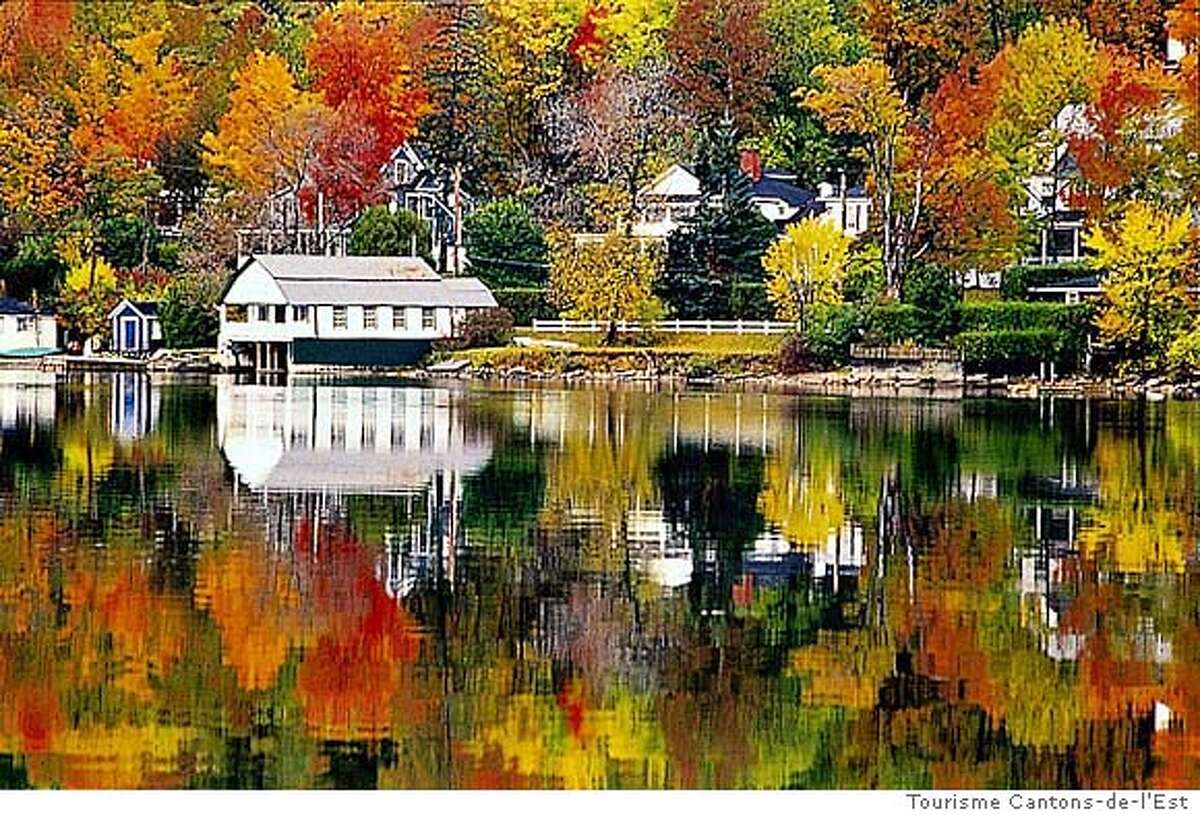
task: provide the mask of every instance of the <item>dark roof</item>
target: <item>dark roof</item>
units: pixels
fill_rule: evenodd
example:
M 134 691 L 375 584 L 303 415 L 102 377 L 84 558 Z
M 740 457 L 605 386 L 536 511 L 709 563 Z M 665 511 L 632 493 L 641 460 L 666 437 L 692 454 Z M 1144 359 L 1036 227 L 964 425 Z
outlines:
M 815 202 L 816 194 L 786 182 L 765 176 L 752 185 L 752 193 L 753 197 L 781 199 L 789 205 L 803 208 L 811 206 Z
M 146 316 L 157 316 L 158 310 L 158 303 L 154 301 L 129 301 L 136 309 Z
M 19 315 L 27 315 L 36 314 L 37 310 L 27 303 L 13 298 L 4 297 L 0 297 L 0 314 Z

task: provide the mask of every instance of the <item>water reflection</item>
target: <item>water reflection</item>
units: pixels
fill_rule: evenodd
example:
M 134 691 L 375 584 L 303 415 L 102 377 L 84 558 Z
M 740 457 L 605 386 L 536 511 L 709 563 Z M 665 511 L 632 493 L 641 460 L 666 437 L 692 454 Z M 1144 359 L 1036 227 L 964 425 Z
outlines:
M 409 387 L 384 384 L 237 385 L 231 381 L 162 383 L 120 373 L 81 381 L 0 379 L 0 727 L 0 786 L 532 787 L 1196 786 L 1200 665 L 1196 538 L 1197 410 L 1191 405 L 800 400 L 783 396 Z

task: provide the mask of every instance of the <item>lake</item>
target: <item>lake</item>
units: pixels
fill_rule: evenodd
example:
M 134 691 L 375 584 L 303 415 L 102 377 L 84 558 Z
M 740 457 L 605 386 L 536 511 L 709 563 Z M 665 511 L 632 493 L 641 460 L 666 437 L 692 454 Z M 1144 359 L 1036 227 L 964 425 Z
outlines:
M 79 382 L 5 371 L 0 401 L 0 787 L 305 788 L 988 788 L 1200 786 L 1200 586 L 1196 543 L 1200 410 L 1188 403 L 815 399 L 776 394 L 400 385 L 393 382 L 238 384 L 232 378 L 162 384 L 133 373 L 98 374 Z

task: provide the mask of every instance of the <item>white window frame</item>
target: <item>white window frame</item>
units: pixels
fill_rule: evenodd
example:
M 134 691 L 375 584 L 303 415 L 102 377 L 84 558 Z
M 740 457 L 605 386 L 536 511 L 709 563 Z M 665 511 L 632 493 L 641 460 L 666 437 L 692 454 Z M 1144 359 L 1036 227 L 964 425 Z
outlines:
M 348 306 L 332 306 L 332 326 L 334 330 L 348 330 Z

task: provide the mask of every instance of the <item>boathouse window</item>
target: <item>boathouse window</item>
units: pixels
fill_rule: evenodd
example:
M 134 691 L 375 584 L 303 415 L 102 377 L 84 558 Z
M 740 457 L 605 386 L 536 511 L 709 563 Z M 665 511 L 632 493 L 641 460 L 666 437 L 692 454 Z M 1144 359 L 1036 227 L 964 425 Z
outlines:
M 436 310 L 433 308 L 422 308 L 422 327 L 426 330 L 433 330 L 436 326 Z
M 365 306 L 363 310 L 363 321 L 364 329 L 373 330 L 377 328 L 377 309 L 373 306 Z
M 347 317 L 347 307 L 343 306 L 333 306 L 333 325 L 334 329 L 346 329 L 348 324 Z
M 274 307 L 274 322 L 280 324 L 286 323 L 286 306 L 279 305 Z
M 392 326 L 394 331 L 405 331 L 407 328 L 407 311 L 405 307 L 401 306 L 394 306 L 392 312 Z
M 292 315 L 293 322 L 305 323 L 309 321 L 309 311 L 307 306 L 293 306 L 293 317 Z
M 257 308 L 257 321 L 262 322 L 269 322 L 271 319 L 271 307 L 267 305 L 259 305 Z

